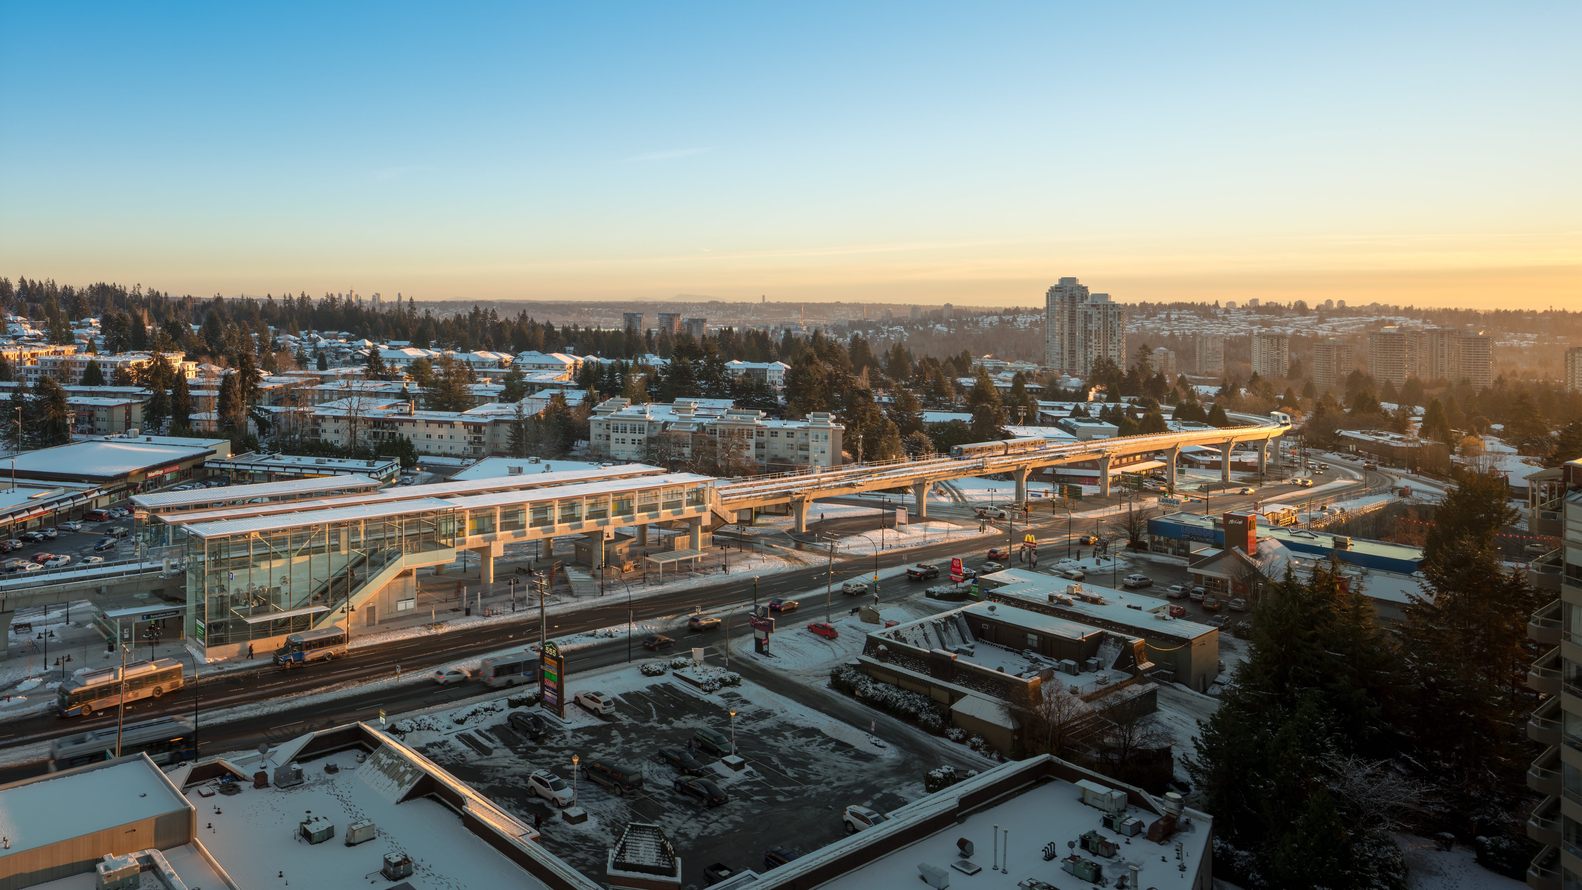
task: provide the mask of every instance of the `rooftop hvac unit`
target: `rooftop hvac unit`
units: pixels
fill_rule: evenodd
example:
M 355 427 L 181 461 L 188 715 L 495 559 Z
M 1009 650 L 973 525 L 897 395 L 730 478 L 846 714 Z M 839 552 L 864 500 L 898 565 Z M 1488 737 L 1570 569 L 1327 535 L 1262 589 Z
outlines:
M 298 833 L 299 837 L 311 844 L 318 844 L 333 838 L 335 834 L 335 828 L 333 822 L 322 816 L 311 816 L 300 823 Z
M 412 876 L 414 869 L 410 857 L 403 853 L 393 852 L 384 855 L 380 874 L 387 880 L 392 881 L 399 880 Z
M 1085 670 L 1089 672 L 1097 672 L 1100 668 L 1100 662 L 1098 658 L 1094 657 L 1090 657 L 1085 660 L 1084 665 Z
M 1077 662 L 1072 659 L 1061 659 L 1058 663 L 1058 668 L 1061 672 L 1073 675 L 1079 674 L 1080 670 Z
M 289 762 L 276 767 L 274 779 L 274 783 L 277 788 L 287 788 L 302 784 L 304 780 L 303 771 L 295 762 Z
M 523 471 L 523 467 L 519 465 L 507 465 L 507 476 L 515 476 L 522 475 Z
M 935 890 L 947 890 L 950 885 L 950 876 L 948 871 L 944 868 L 927 863 L 920 863 L 917 867 L 922 881 Z
M 133 856 L 107 856 L 95 866 L 96 877 L 95 890 L 136 890 L 142 886 L 141 877 L 141 867 Z
M 1062 869 L 1079 879 L 1096 884 L 1104 884 L 1103 867 L 1098 862 L 1073 854 L 1062 860 Z
M 367 820 L 353 821 L 348 827 L 344 839 L 344 846 L 354 846 L 367 841 L 375 839 L 378 835 L 377 827 L 374 822 Z
M 1104 828 L 1126 837 L 1131 837 L 1139 835 L 1143 832 L 1145 825 L 1141 819 L 1134 817 L 1128 817 L 1123 814 L 1105 814 L 1102 818 L 1101 823 Z

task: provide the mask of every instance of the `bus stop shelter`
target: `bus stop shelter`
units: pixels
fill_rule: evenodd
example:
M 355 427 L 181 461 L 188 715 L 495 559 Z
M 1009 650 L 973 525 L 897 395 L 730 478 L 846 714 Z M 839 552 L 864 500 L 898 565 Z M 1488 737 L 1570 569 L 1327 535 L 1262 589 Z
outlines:
M 645 560 L 647 565 L 658 568 L 658 580 L 662 581 L 665 567 L 686 563 L 691 563 L 690 567 L 695 570 L 698 562 L 705 554 L 703 550 L 697 549 L 681 549 L 646 555 Z

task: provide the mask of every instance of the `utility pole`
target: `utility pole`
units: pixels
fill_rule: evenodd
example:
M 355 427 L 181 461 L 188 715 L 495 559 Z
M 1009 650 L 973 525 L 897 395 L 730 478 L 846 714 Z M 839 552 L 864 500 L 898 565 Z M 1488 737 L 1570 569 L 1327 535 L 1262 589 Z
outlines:
M 540 629 L 540 653 L 542 653 L 547 643 L 547 622 L 545 602 L 546 594 L 544 579 L 535 573 L 533 583 L 539 595 Z
M 122 754 L 122 746 L 124 727 L 125 703 L 125 685 L 126 647 L 122 639 L 122 621 L 117 619 L 117 645 L 120 650 L 120 666 L 118 679 L 119 695 L 115 755 L 118 759 Z
M 832 592 L 833 570 L 833 561 L 835 550 L 835 543 L 832 538 L 829 542 L 827 575 L 826 590 L 826 622 L 832 622 Z

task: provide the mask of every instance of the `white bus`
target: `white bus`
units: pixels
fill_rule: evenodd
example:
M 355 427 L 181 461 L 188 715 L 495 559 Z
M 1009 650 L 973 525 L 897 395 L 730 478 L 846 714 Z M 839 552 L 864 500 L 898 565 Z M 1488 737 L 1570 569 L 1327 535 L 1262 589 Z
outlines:
M 346 655 L 348 651 L 347 635 L 342 628 L 330 627 L 289 635 L 282 646 L 275 651 L 274 660 L 277 665 L 288 668 L 322 660 L 328 660 Z
M 196 753 L 193 725 L 188 721 L 180 718 L 164 717 L 125 725 L 121 733 L 121 755 L 145 753 L 158 765 L 167 766 L 193 759 Z M 114 725 L 54 740 L 51 745 L 51 770 L 63 770 L 91 763 L 102 762 L 115 756 L 117 731 Z
M 126 664 L 123 684 L 120 666 L 87 672 L 68 680 L 58 690 L 58 713 L 62 716 L 87 716 L 121 704 L 124 686 L 125 703 L 129 703 L 145 698 L 157 698 L 184 685 L 184 668 L 179 660 L 168 658 Z
M 539 678 L 537 670 L 539 662 L 538 657 L 534 652 L 525 651 L 508 655 L 483 658 L 478 676 L 487 686 L 497 688 L 537 682 Z

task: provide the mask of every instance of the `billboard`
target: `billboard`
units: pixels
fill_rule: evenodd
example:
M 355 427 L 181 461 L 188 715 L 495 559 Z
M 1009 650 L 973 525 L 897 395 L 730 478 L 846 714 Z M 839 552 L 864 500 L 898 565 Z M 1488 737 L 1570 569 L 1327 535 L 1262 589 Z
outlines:
M 950 579 L 954 582 L 959 583 L 964 580 L 963 563 L 961 557 L 952 557 L 950 565 Z
M 565 659 L 556 642 L 547 642 L 541 654 L 541 705 L 561 718 L 565 717 L 565 676 L 564 671 Z

